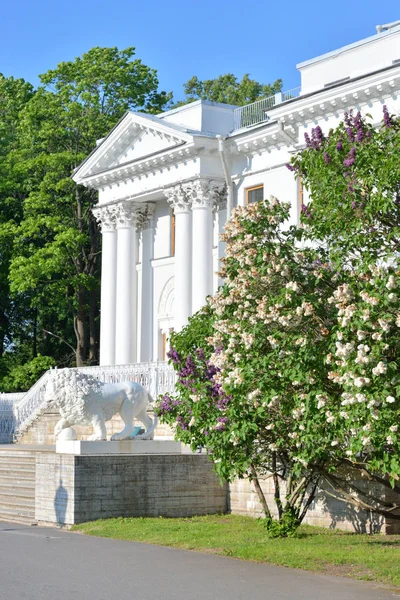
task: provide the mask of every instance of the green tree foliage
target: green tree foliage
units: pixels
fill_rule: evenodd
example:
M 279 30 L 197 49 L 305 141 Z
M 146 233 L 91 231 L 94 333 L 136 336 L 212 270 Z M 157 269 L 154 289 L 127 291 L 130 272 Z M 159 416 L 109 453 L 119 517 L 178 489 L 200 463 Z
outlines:
M 94 148 L 97 140 L 105 136 L 127 110 L 137 110 L 153 113 L 161 112 L 172 95 L 158 91 L 157 72 L 135 58 L 135 50 L 131 47 L 124 50 L 96 47 L 73 61 L 61 63 L 58 67 L 40 76 L 41 84 L 36 91 L 22 80 L 0 78 L 0 167 L 2 175 L 0 183 L 1 216 L 0 223 L 0 277 L 4 291 L 0 307 L 1 348 L 19 354 L 25 363 L 38 354 L 51 355 L 62 366 L 97 362 L 98 343 L 100 233 L 90 209 L 97 201 L 96 192 L 75 184 L 71 178 L 73 171 Z M 14 363 L 8 356 L 3 366 L 3 372 L 14 368 Z M 16 329 L 7 337 L 11 317 Z M 29 342 L 29 352 L 21 347 Z M 71 346 L 75 346 L 75 354 L 71 354 Z
M 226 283 L 182 332 L 173 336 L 170 358 L 178 372 L 177 396 L 160 398 L 157 410 L 164 420 L 175 427 L 177 437 L 188 444 L 205 446 L 214 460 L 217 472 L 224 478 L 247 477 L 253 480 L 266 516 L 266 524 L 270 535 L 290 535 L 303 519 L 321 481 L 330 494 L 359 508 L 393 518 L 400 518 L 400 506 L 377 491 L 374 483 L 400 493 L 400 438 L 399 434 L 400 404 L 399 346 L 400 342 L 400 283 L 398 262 L 399 172 L 394 153 L 400 138 L 399 122 L 385 110 L 383 126 L 377 131 L 358 115 L 346 115 L 345 122 L 325 137 L 319 128 L 313 131 L 304 150 L 288 166 L 303 177 L 311 193 L 311 203 L 303 209 L 303 228 L 286 228 L 290 208 L 273 199 L 237 209 L 225 229 L 226 257 L 221 273 Z M 260 472 L 271 474 L 277 520 L 258 482 Z M 388 170 L 382 157 L 393 157 L 392 170 Z
M 10 219 L 17 220 L 22 216 L 22 204 L 26 193 L 19 163 L 16 157 L 18 146 L 19 116 L 21 111 L 33 96 L 33 87 L 22 79 L 7 78 L 0 74 L 0 224 L 0 287 L 1 291 L 0 300 L 0 358 L 6 346 L 14 336 L 16 324 L 13 318 L 18 309 L 21 299 L 15 298 L 11 301 L 9 290 L 9 281 L 8 276 L 13 242 L 12 229 L 9 225 Z
M 242 106 L 273 95 L 282 90 L 282 80 L 278 79 L 272 84 L 262 84 L 250 78 L 249 74 L 245 74 L 240 81 L 235 75 L 230 73 L 208 80 L 200 80 L 195 76 L 188 80 L 184 85 L 184 90 L 186 97 L 183 101 L 177 103 L 173 106 L 176 107 L 201 99 L 213 102 L 225 103 L 233 105 Z

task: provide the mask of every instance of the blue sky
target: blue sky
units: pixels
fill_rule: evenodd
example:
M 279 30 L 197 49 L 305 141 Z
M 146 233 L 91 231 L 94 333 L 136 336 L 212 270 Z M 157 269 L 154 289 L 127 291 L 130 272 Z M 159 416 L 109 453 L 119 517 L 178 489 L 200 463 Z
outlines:
M 22 77 L 37 85 L 37 75 L 55 67 L 59 62 L 71 60 L 94 46 L 117 46 L 121 49 L 133 45 L 138 58 L 158 71 L 161 89 L 174 92 L 174 98 L 178 100 L 183 97 L 183 83 L 194 75 L 204 79 L 231 72 L 240 77 L 247 72 L 255 79 L 267 83 L 281 77 L 286 90 L 299 85 L 300 79 L 295 67 L 297 63 L 374 34 L 376 25 L 400 19 L 400 0 L 388 0 L 382 5 L 375 0 L 338 0 L 326 2 L 311 0 L 261 1 L 229 0 L 140 0 L 28 0 L 3 0 L 1 13 L 0 72 L 7 76 Z

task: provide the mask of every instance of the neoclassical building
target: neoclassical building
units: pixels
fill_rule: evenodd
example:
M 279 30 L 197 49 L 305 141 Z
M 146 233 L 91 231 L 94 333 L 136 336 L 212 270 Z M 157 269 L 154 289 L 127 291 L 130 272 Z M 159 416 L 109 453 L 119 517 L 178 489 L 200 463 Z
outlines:
M 343 118 L 344 112 L 353 109 L 370 114 L 375 123 L 381 122 L 383 105 L 396 114 L 400 108 L 400 22 L 377 28 L 376 35 L 297 65 L 301 75 L 301 87 L 242 107 L 199 101 L 156 116 L 131 112 L 126 114 L 74 173 L 74 181 L 99 191 L 99 203 L 93 212 L 101 225 L 103 241 L 102 253 L 100 361 L 102 365 L 127 364 L 165 359 L 170 331 L 181 329 L 219 284 L 216 273 L 224 248 L 219 238 L 232 207 L 256 201 L 272 194 L 282 200 L 291 202 L 291 221 L 297 224 L 302 203 L 307 202 L 307 192 L 285 166 L 293 154 L 303 147 L 304 135 L 318 124 L 326 132 Z

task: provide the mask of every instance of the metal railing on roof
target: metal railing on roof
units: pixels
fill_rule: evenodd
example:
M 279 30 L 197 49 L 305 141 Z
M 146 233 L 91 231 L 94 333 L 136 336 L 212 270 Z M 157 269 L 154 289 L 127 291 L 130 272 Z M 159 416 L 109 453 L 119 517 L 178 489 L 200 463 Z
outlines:
M 287 91 L 277 93 L 270 97 L 264 98 L 252 103 L 234 110 L 234 130 L 250 127 L 268 120 L 267 111 L 281 103 L 299 97 L 301 90 L 301 86 L 297 87 Z

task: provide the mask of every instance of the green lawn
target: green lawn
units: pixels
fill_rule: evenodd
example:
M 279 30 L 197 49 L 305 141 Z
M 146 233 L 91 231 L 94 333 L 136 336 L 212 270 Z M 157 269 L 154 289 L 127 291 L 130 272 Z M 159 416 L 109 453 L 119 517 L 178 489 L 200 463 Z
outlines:
M 373 581 L 400 587 L 400 536 L 364 535 L 330 530 L 304 525 L 299 529 L 297 537 L 284 539 L 268 539 L 261 522 L 252 518 L 229 515 L 215 515 L 211 516 L 175 519 L 159 518 L 124 518 L 100 520 L 75 526 L 72 529 L 89 535 L 149 543 L 191 550 L 203 551 L 252 561 L 263 562 Z

